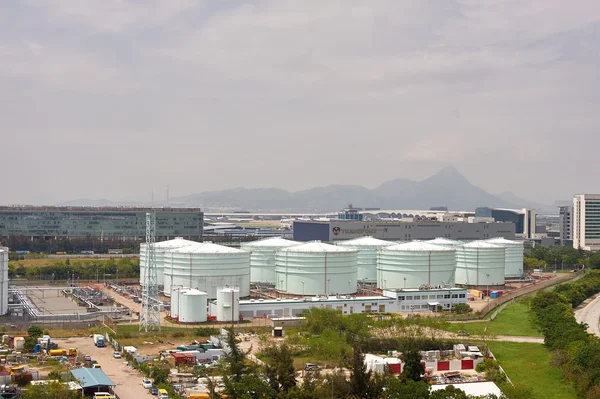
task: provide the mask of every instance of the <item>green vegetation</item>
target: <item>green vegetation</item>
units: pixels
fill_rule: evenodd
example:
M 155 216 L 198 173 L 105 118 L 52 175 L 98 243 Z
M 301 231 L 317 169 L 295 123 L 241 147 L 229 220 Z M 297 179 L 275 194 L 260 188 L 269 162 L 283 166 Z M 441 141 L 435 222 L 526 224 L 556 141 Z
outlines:
M 516 301 L 503 309 L 491 323 L 487 330 L 489 334 L 496 335 L 521 336 L 542 336 L 542 335 L 535 325 L 532 324 L 527 299 Z
M 26 267 L 28 261 L 13 261 L 9 262 L 9 268 L 8 272 L 11 279 L 16 278 L 25 278 L 29 280 L 44 280 L 53 281 L 73 279 L 96 280 L 103 281 L 105 274 L 109 274 L 111 279 L 116 279 L 118 270 L 119 279 L 132 278 L 139 277 L 139 259 L 125 258 L 118 259 L 109 259 L 105 260 L 101 259 L 85 260 L 77 259 L 55 260 L 47 259 L 45 263 L 37 262 L 37 266 L 32 266 Z
M 532 393 L 531 399 L 564 399 L 577 398 L 577 393 L 572 384 L 567 381 L 562 377 L 560 369 L 551 365 L 552 353 L 542 345 L 531 343 L 519 343 L 494 341 L 487 344 L 513 383 L 528 388 Z
M 475 322 L 470 322 L 448 323 L 444 330 L 464 335 L 462 336 L 479 336 L 484 334 L 485 328 L 489 321 L 477 321 Z

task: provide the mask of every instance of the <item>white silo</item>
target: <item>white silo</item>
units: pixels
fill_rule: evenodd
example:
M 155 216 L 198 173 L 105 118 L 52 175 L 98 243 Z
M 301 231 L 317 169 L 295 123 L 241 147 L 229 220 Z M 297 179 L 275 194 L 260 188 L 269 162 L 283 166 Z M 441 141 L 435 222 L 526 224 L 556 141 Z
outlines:
M 300 243 L 278 237 L 274 237 L 261 240 L 241 244 L 241 248 L 251 252 L 250 259 L 250 282 L 276 284 L 276 274 L 275 270 L 276 256 L 276 251 L 280 249 L 300 244 Z
M 177 238 L 165 241 L 157 242 L 155 244 L 155 260 L 157 272 L 157 282 L 159 286 L 164 286 L 164 276 L 163 272 L 164 264 L 164 256 L 166 252 L 172 249 L 199 244 L 199 242 L 192 241 L 177 237 Z M 144 286 L 145 282 L 147 265 L 146 254 L 146 243 L 140 243 L 140 285 Z
M 276 272 L 277 278 L 276 287 L 279 291 L 295 295 L 309 295 L 352 294 L 357 292 L 357 262 L 358 250 L 323 243 L 318 241 L 308 243 L 279 250 L 276 256 Z
M 179 317 L 180 301 L 180 297 L 182 293 L 184 293 L 190 289 L 188 288 L 187 288 L 179 286 L 177 287 L 173 287 L 172 289 L 171 302 L 171 309 L 170 314 L 171 318 L 176 319 Z
M 179 294 L 179 322 L 188 323 L 192 323 L 207 322 L 207 314 L 208 294 L 204 292 L 195 289 L 191 289 Z
M 483 241 L 474 241 L 457 248 L 457 266 L 455 279 L 455 283 L 460 285 L 473 286 L 481 288 L 489 288 L 489 286 L 504 285 L 505 281 L 505 251 L 504 247 Z
M 164 287 L 164 294 L 169 297 L 171 293 L 171 287 L 179 285 L 198 289 L 207 293 L 211 299 L 216 298 L 217 288 L 223 286 L 234 286 L 239 287 L 241 297 L 250 295 L 250 253 L 242 250 L 206 242 L 195 245 L 173 249 L 167 252 L 164 257 L 164 266 L 165 282 L 171 282 Z
M 359 251 L 357 258 L 357 275 L 358 281 L 376 283 L 378 274 L 377 271 L 377 253 L 378 249 L 394 245 L 396 243 L 378 239 L 368 236 L 337 242 L 336 245 L 355 249 Z
M 217 293 L 217 316 L 216 314 L 217 321 L 230 322 L 239 320 L 239 304 L 240 292 L 237 287 L 225 287 L 223 288 L 218 288 Z
M 456 264 L 456 252 L 454 248 L 441 246 L 419 241 L 398 244 L 380 249 L 378 253 L 378 288 L 385 289 L 403 289 L 418 288 L 424 285 L 429 286 L 437 286 L 450 283 L 454 276 Z
M 519 277 L 523 276 L 523 261 L 524 245 L 522 241 L 516 241 L 508 240 L 500 237 L 486 240 L 486 242 L 505 247 L 505 277 Z
M 8 280 L 9 282 L 8 273 L 9 249 L 4 247 L 0 247 L 0 315 L 4 315 L 8 313 Z

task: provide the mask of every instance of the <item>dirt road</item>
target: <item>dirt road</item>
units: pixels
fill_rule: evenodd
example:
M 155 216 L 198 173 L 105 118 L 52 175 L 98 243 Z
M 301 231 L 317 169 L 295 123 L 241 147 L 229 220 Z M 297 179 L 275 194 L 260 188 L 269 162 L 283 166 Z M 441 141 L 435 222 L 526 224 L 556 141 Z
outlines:
M 143 388 L 141 383 L 143 376 L 136 370 L 128 366 L 124 359 L 114 359 L 112 355 L 113 351 L 111 347 L 100 348 L 96 348 L 91 337 L 81 338 L 55 339 L 54 341 L 61 347 L 76 347 L 80 353 L 89 355 L 100 364 L 103 371 L 116 385 L 114 389 L 116 394 L 122 399 L 132 399 L 155 398 L 155 396 L 151 395 L 148 389 Z

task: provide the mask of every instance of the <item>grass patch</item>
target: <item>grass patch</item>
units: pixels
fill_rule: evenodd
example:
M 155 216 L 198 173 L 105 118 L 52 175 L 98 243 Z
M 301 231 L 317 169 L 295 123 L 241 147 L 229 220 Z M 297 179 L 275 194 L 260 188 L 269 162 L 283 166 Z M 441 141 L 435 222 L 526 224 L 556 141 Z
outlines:
M 525 336 L 540 337 L 543 335 L 532 325 L 530 319 L 530 313 L 527 304 L 522 301 L 516 301 L 501 311 L 498 315 L 491 323 L 488 332 L 494 335 Z
M 482 335 L 485 327 L 488 323 L 487 321 L 480 321 L 476 322 L 467 322 L 453 323 L 449 323 L 445 329 L 447 331 L 458 333 L 461 331 L 467 332 L 472 336 Z
M 531 399 L 576 399 L 577 395 L 573 384 L 564 379 L 559 368 L 553 367 L 549 364 L 552 356 L 550 351 L 542 345 L 533 343 L 518 343 L 493 341 L 488 344 L 493 353 L 513 383 L 524 386 L 531 389 L 534 395 Z
M 9 261 L 9 266 L 17 267 L 22 266 L 26 268 L 31 267 L 41 267 L 52 266 L 60 263 L 66 261 L 66 259 L 50 258 L 41 258 L 39 259 L 35 259 L 13 260 Z M 95 258 L 71 258 L 69 262 L 89 262 L 94 261 L 105 260 L 107 259 Z

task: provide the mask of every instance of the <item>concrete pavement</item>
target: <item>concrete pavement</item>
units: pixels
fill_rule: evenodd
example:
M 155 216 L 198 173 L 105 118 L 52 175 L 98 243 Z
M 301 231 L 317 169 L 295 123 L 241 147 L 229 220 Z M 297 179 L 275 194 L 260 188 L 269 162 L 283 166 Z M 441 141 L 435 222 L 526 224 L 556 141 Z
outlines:
M 595 335 L 600 337 L 600 328 L 599 324 L 600 318 L 600 296 L 591 301 L 584 307 L 575 311 L 575 316 L 576 320 L 580 323 L 586 323 L 588 326 L 588 333 Z

